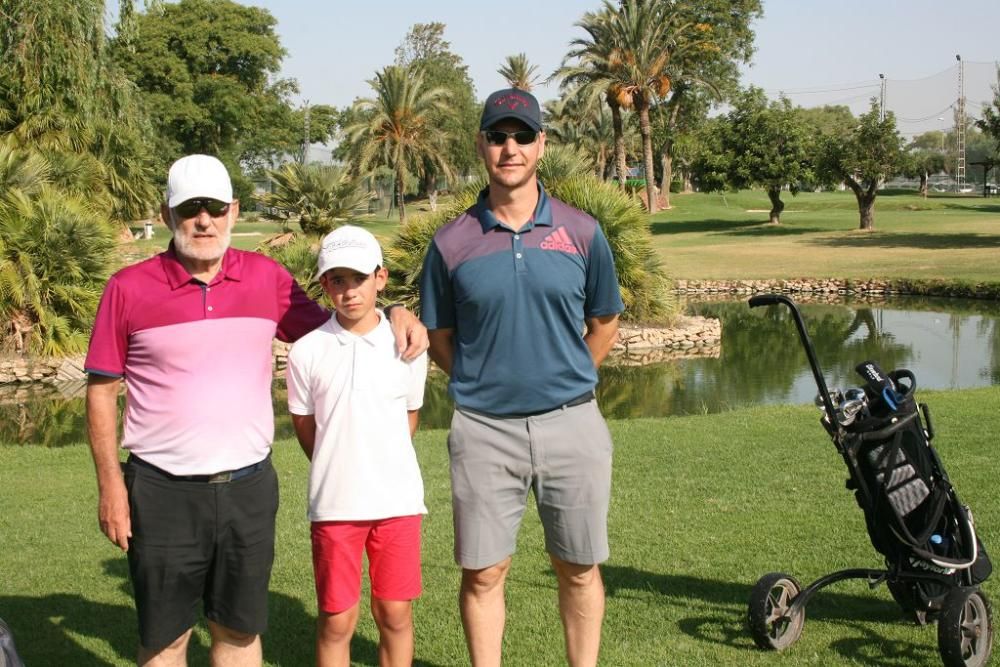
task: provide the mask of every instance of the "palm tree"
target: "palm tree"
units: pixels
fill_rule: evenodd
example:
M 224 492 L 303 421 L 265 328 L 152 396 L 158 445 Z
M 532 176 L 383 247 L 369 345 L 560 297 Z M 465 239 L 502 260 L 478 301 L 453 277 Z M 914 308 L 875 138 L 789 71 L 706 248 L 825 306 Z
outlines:
M 597 12 L 588 12 L 575 24 L 586 32 L 588 36 L 571 40 L 571 48 L 560 67 L 554 75 L 562 79 L 561 86 L 565 89 L 576 88 L 579 95 L 591 98 L 604 99 L 610 108 L 614 145 L 614 163 L 619 185 L 624 190 L 627 171 L 627 166 L 622 115 L 622 108 L 628 108 L 632 101 L 629 96 L 621 95 L 616 69 L 612 57 L 614 48 L 611 24 L 616 10 L 606 1 L 604 9 Z
M 350 174 L 346 169 L 329 165 L 289 163 L 277 169 L 267 171 L 267 175 L 272 185 L 272 192 L 259 195 L 254 199 L 266 208 L 265 216 L 271 219 L 279 220 L 286 225 L 295 219 L 305 234 L 322 235 L 331 231 L 341 222 L 367 212 L 366 204 L 371 196 L 362 189 L 362 177 Z
M 21 354 L 59 355 L 85 350 L 95 309 L 114 260 L 115 234 L 104 218 L 103 211 L 84 196 L 71 193 L 50 183 L 52 167 L 40 154 L 17 150 L 0 145 L 0 222 L 0 347 Z
M 536 73 L 538 69 L 536 65 L 530 64 L 526 55 L 522 52 L 515 55 L 506 56 L 504 64 L 496 71 L 506 79 L 510 87 L 530 92 L 534 86 L 539 82 L 540 78 Z
M 420 175 L 425 172 L 427 162 L 451 179 L 452 171 L 446 160 L 445 137 L 431 122 L 434 111 L 444 111 L 446 90 L 442 88 L 427 89 L 424 85 L 421 72 L 398 66 L 388 66 L 369 81 L 377 97 L 356 101 L 355 108 L 364 119 L 345 129 L 348 139 L 355 144 L 358 160 L 356 168 L 360 174 L 369 171 L 372 167 L 385 166 L 394 171 L 396 195 L 401 223 L 405 223 L 404 193 L 407 178 L 411 173 Z
M 581 92 L 578 88 L 566 89 L 557 100 L 546 103 L 546 131 L 549 143 L 563 144 L 578 147 L 590 156 L 594 166 L 594 173 L 600 179 L 604 181 L 609 160 L 613 154 L 614 144 L 614 137 L 610 112 L 605 107 L 601 99 Z M 625 128 L 624 143 L 626 150 L 635 143 L 635 135 Z
M 663 97 L 669 92 L 671 80 L 667 70 L 670 60 L 668 40 L 678 18 L 671 11 L 671 5 L 650 0 L 622 0 L 619 9 L 611 14 L 610 32 L 613 45 L 610 60 L 616 79 L 618 97 L 629 99 L 638 114 L 645 174 L 648 212 L 657 212 L 657 192 L 654 175 L 650 108 L 654 99 Z

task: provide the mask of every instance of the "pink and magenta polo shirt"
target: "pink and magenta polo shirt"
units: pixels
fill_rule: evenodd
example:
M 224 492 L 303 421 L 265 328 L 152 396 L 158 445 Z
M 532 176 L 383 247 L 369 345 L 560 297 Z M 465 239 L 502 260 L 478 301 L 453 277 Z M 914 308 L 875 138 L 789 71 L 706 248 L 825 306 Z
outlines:
M 108 282 L 99 305 L 85 366 L 87 373 L 125 378 L 127 393 L 122 447 L 172 474 L 208 474 L 243 467 L 264 459 L 269 453 L 274 431 L 271 397 L 273 337 L 292 342 L 328 320 L 330 314 L 308 298 L 284 267 L 261 254 L 231 249 L 225 253 L 220 271 L 208 285 L 193 278 L 178 261 L 172 246 L 165 252 L 115 273 Z

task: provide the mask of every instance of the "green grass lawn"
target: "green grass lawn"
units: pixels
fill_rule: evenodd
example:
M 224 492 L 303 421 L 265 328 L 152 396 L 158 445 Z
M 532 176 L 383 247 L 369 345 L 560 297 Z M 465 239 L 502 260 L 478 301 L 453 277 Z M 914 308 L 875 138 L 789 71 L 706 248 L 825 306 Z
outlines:
M 881 193 L 876 200 L 874 231 L 858 231 L 859 218 L 855 198 L 850 192 L 783 194 L 786 208 L 780 225 L 767 225 L 769 202 L 763 191 L 742 191 L 738 193 L 673 195 L 673 208 L 653 216 L 651 224 L 654 240 L 669 275 L 675 278 L 696 279 L 839 278 L 896 278 L 982 282 L 997 282 L 1000 271 L 1000 199 L 939 195 L 925 199 L 910 193 Z
M 756 650 L 742 624 L 753 582 L 769 571 L 786 571 L 805 583 L 836 569 L 880 565 L 864 529 L 862 514 L 843 485 L 846 471 L 810 405 L 742 409 L 724 414 L 611 422 L 615 444 L 615 476 L 610 522 L 612 558 L 603 568 L 608 596 L 601 665 L 891 665 L 901 667 L 939 664 L 935 629 L 906 623 L 884 587 L 872 591 L 862 581 L 846 581 L 823 591 L 810 603 L 802 639 L 782 655 Z M 0 447 L 0 542 L 0 616 L 10 624 L 27 665 L 128 665 L 134 657 L 135 630 L 124 559 L 97 529 L 95 482 L 86 447 Z M 312 664 L 315 609 L 305 508 L 306 461 L 292 441 L 281 441 L 274 448 L 282 486 L 277 555 L 271 590 L 271 628 L 265 638 L 266 663 L 291 667 Z M 424 526 L 424 596 L 416 603 L 417 665 L 468 665 L 456 603 L 459 572 L 453 561 L 445 431 L 418 432 L 416 444 L 424 475 L 429 513 Z M 1000 431 L 1000 387 L 920 395 L 934 410 L 938 449 L 961 496 L 974 509 L 983 541 L 1000 552 L 1000 497 L 996 492 L 996 433 Z M 505 653 L 508 665 L 564 665 L 553 575 L 543 553 L 541 528 L 531 509 L 524 522 L 507 592 L 509 601 Z M 356 664 L 376 665 L 374 624 L 364 614 L 353 646 Z M 207 664 L 206 636 L 202 627 L 193 644 L 193 664 Z M 1000 599 L 996 577 L 984 585 L 989 596 Z

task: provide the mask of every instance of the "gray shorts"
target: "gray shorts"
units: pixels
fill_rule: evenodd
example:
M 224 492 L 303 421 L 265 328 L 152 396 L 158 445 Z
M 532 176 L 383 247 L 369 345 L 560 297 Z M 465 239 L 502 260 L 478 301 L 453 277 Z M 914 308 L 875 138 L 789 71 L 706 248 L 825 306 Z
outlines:
M 545 535 L 546 550 L 565 562 L 587 565 L 600 563 L 608 558 L 607 516 L 610 494 L 612 462 L 612 440 L 595 400 L 579 405 L 561 408 L 535 416 L 506 418 L 458 409 L 454 413 L 448 440 L 452 489 L 456 563 L 467 569 L 479 569 L 499 563 L 514 553 L 519 526 L 525 509 L 529 490 L 533 490 Z

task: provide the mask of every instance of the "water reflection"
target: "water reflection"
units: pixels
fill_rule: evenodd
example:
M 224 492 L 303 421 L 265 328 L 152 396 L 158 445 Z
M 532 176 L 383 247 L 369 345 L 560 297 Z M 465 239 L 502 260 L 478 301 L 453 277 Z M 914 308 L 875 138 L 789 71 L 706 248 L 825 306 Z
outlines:
M 817 390 L 787 308 L 748 309 L 745 300 L 690 303 L 689 312 L 722 319 L 722 346 L 718 357 L 681 359 L 640 366 L 611 363 L 602 368 L 597 397 L 608 418 L 650 417 L 713 412 L 754 404 L 811 402 Z M 875 359 L 886 369 L 910 368 L 922 388 L 953 389 L 1000 384 L 1000 303 L 986 301 L 896 298 L 875 302 L 841 300 L 831 303 L 805 303 L 800 306 L 830 387 L 848 387 L 860 384 L 853 367 L 862 360 Z M 82 398 L 53 397 L 40 388 L 13 399 L 0 397 L 0 443 L 51 446 L 80 443 L 85 441 Z M 447 428 L 452 409 L 443 374 L 430 374 L 421 421 L 422 428 Z M 275 381 L 276 438 L 294 437 L 287 414 L 284 381 Z

